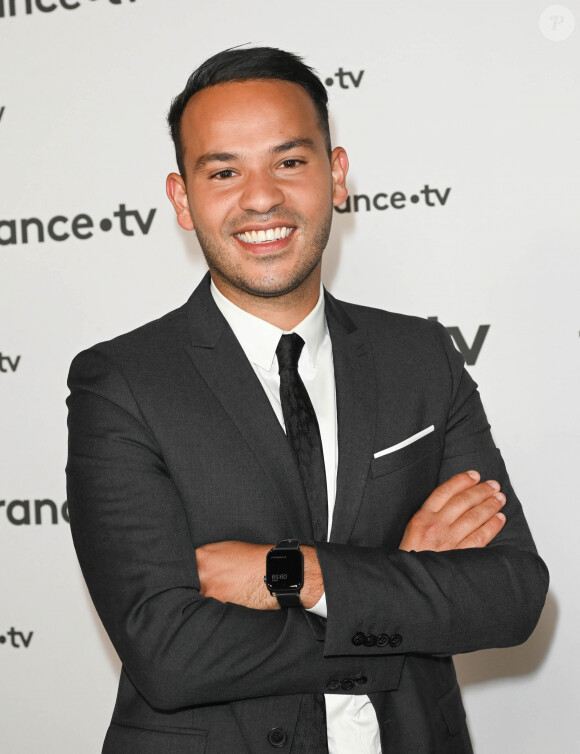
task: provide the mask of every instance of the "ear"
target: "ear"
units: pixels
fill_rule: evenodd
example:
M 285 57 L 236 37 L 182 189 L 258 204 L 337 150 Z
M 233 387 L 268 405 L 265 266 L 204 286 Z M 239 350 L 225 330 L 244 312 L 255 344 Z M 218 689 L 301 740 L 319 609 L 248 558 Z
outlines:
M 342 147 L 336 147 L 332 152 L 330 157 L 332 178 L 333 182 L 333 205 L 338 206 L 344 203 L 348 195 L 348 191 L 346 187 L 346 176 L 348 172 L 349 164 L 347 153 Z
M 166 185 L 166 189 L 167 195 L 176 212 L 178 224 L 185 230 L 194 230 L 194 225 L 188 202 L 186 186 L 182 176 L 176 173 L 170 173 L 167 178 Z

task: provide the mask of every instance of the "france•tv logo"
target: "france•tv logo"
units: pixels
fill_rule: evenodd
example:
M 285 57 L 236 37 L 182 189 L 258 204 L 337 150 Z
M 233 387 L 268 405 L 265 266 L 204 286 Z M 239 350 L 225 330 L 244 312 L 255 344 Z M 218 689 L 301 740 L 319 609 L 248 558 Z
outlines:
M 27 16 L 38 10 L 43 13 L 50 13 L 58 9 L 59 7 L 68 10 L 76 10 L 83 4 L 78 0 L 61 0 L 50 2 L 47 0 L 23 0 L 20 2 L 17 0 L 0 0 L 0 18 L 8 17 L 14 17 L 24 12 Z M 123 0 L 108 0 L 109 3 L 115 5 L 121 5 Z M 124 0 L 133 4 L 134 0 Z M 96 0 L 90 0 L 92 3 Z
M 6 633 L 6 635 L 0 633 L 0 646 L 7 644 L 11 647 L 16 649 L 29 647 L 34 633 L 33 630 L 27 633 L 17 630 L 12 626 Z

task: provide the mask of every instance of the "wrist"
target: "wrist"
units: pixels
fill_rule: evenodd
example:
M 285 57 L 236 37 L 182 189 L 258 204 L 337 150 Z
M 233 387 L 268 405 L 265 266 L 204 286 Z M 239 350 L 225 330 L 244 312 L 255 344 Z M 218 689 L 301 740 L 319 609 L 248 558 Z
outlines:
M 316 550 L 315 547 L 308 546 L 301 547 L 304 558 L 304 584 L 301 591 L 301 599 L 303 606 L 307 609 L 314 607 L 320 600 L 324 592 L 324 584 Z

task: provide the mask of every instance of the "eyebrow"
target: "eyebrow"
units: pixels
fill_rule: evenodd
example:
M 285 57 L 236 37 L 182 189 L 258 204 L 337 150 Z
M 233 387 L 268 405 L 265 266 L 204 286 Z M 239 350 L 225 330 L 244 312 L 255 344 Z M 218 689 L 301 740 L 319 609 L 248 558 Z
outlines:
M 293 149 L 303 147 L 315 152 L 315 145 L 312 139 L 304 137 L 305 138 L 296 138 L 281 144 L 275 146 L 270 149 L 271 154 L 279 154 Z
M 232 162 L 241 159 L 241 156 L 233 153 L 225 152 L 218 152 L 214 153 L 207 153 L 199 157 L 196 161 L 194 169 L 197 171 L 203 169 L 208 164 L 216 162 Z
M 212 153 L 207 153 L 199 157 L 195 163 L 194 170 L 198 171 L 212 163 L 224 163 L 237 161 L 243 159 L 241 155 L 229 152 L 216 152 Z M 312 139 L 305 137 L 299 137 L 274 146 L 269 150 L 271 154 L 277 155 L 291 150 L 297 148 L 305 148 L 315 152 L 315 144 Z

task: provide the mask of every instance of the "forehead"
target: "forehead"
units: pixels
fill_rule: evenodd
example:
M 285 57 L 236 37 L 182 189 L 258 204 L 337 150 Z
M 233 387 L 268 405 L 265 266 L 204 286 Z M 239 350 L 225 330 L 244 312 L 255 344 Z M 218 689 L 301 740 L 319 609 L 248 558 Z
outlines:
M 232 151 L 241 152 L 260 146 L 264 148 L 297 137 L 323 140 L 315 106 L 304 88 L 292 82 L 280 80 L 252 80 L 241 82 L 228 82 L 203 89 L 191 98 L 184 111 L 181 123 L 181 138 L 187 160 L 206 151 Z

